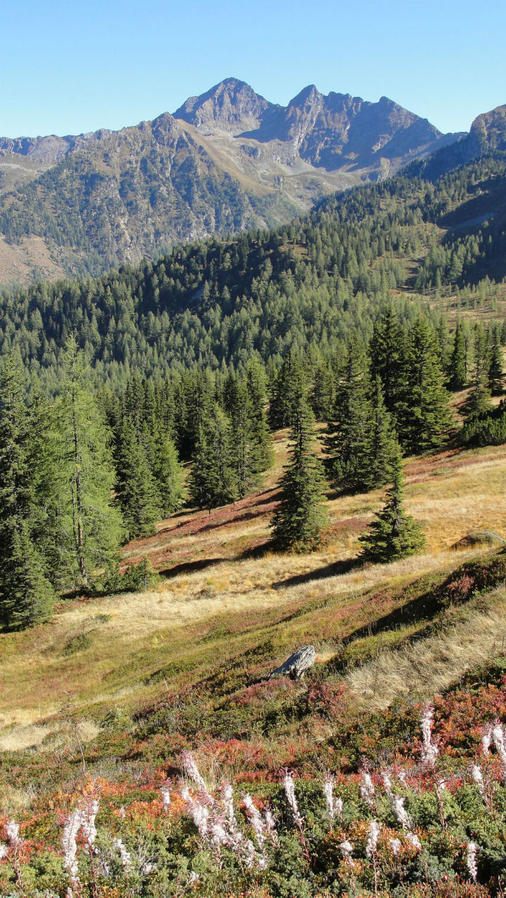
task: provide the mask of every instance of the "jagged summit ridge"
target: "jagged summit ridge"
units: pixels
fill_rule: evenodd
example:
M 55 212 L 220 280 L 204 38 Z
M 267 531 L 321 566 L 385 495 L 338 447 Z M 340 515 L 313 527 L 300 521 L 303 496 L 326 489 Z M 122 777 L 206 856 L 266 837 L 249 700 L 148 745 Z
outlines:
M 433 125 L 383 95 L 376 104 L 348 94 L 331 92 L 327 95 L 322 94 L 314 84 L 307 85 L 285 106 L 268 102 L 244 82 L 234 78 L 227 78 L 199 97 L 192 97 L 173 114 L 209 135 L 225 132 L 237 138 L 254 140 L 264 144 L 276 141 L 292 144 L 295 152 L 307 163 L 331 171 L 344 167 L 355 170 L 372 165 L 386 167 L 379 159 L 388 160 L 391 166 L 398 167 L 397 160 L 434 151 L 445 138 Z

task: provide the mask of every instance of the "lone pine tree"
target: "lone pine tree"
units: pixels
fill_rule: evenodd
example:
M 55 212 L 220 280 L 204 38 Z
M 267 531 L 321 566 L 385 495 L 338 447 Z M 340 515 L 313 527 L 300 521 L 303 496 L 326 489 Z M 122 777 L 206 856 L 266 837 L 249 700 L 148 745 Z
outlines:
M 315 436 L 313 418 L 305 397 L 301 392 L 294 407 L 293 423 L 290 438 L 290 457 L 281 481 L 281 500 L 272 520 L 273 537 L 280 549 L 300 552 L 316 548 L 320 542 L 322 529 L 325 524 L 326 518 L 324 507 L 324 481 L 322 464 L 315 454 L 314 449 Z
M 368 529 L 359 539 L 363 548 L 361 557 L 367 561 L 384 563 L 415 554 L 422 549 L 425 543 L 425 537 L 418 523 L 409 515 L 405 512 L 403 504 L 404 481 L 401 456 L 399 452 L 395 464 L 392 485 L 387 492 L 387 500 L 382 510 L 378 513 Z

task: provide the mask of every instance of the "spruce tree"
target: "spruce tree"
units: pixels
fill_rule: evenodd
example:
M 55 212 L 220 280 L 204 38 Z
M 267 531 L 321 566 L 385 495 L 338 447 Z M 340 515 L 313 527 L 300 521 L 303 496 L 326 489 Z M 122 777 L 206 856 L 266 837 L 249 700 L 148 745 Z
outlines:
M 251 395 L 249 380 L 237 375 L 229 375 L 225 384 L 224 395 L 225 407 L 229 416 L 233 435 L 231 459 L 236 476 L 238 496 L 242 498 L 259 485 L 261 472 L 266 468 L 269 457 L 268 447 L 270 443 L 270 436 L 267 428 L 264 409 L 258 405 L 259 398 Z
M 298 414 L 297 405 L 297 398 L 304 387 L 307 379 L 305 368 L 300 354 L 292 351 L 284 360 L 272 383 L 270 394 L 269 411 L 268 419 L 271 430 L 292 426 L 294 415 Z
M 269 428 L 267 417 L 266 386 L 266 377 L 264 368 L 257 359 L 253 357 L 246 366 L 246 379 L 249 403 L 249 412 L 252 429 L 252 436 L 256 449 L 256 456 L 258 467 L 257 472 L 263 472 L 271 466 L 273 461 L 272 438 Z
M 451 422 L 449 396 L 444 386 L 444 377 L 439 358 L 439 350 L 433 328 L 426 318 L 420 316 L 411 329 L 407 359 L 402 385 L 403 397 L 397 406 L 396 423 L 401 443 L 409 453 L 419 453 L 438 448 L 442 443 Z
M 233 463 L 232 435 L 229 421 L 222 409 L 215 405 L 208 420 L 202 421 L 197 436 L 196 450 L 193 457 L 189 485 L 190 498 L 198 507 L 210 509 L 235 501 L 237 497 L 237 478 Z
M 120 509 L 127 533 L 129 539 L 151 535 L 156 531 L 155 524 L 161 514 L 157 490 L 145 449 L 131 421 L 126 420 L 120 429 L 117 439 L 115 497 Z
M 375 376 L 379 375 L 382 381 L 385 405 L 390 414 L 395 414 L 400 395 L 401 386 L 401 375 L 404 363 L 403 354 L 403 333 L 398 316 L 390 306 L 383 311 L 375 322 L 369 349 L 371 370 Z
M 403 505 L 404 481 L 401 457 L 399 453 L 395 462 L 392 485 L 387 492 L 387 500 L 382 510 L 378 513 L 366 532 L 358 539 L 363 548 L 361 555 L 363 560 L 378 563 L 385 563 L 414 554 L 420 551 L 425 544 L 425 537 L 418 523 L 409 515 L 405 511 Z
M 328 420 L 331 414 L 333 405 L 333 384 L 332 371 L 330 366 L 326 360 L 320 359 L 316 365 L 313 376 L 313 383 L 310 398 L 310 405 L 317 420 L 322 421 Z
M 19 361 L 12 356 L 7 356 L 0 369 L 0 624 L 7 629 L 21 629 L 46 618 L 50 613 L 53 596 L 53 590 L 45 575 L 43 562 L 36 544 L 37 510 L 37 498 L 35 491 L 29 413 L 26 405 L 24 375 Z
M 299 393 L 294 411 L 294 417 L 290 439 L 290 457 L 281 481 L 281 499 L 271 523 L 274 538 L 279 548 L 285 550 L 299 552 L 315 549 L 320 543 L 321 531 L 326 521 L 324 506 L 324 481 L 322 464 L 315 454 L 314 447 L 315 438 L 313 417 L 306 398 L 303 393 Z
M 29 461 L 36 504 L 34 511 L 35 530 L 34 535 L 47 578 L 57 592 L 67 585 L 65 573 L 66 565 L 65 540 L 61 537 L 66 527 L 62 505 L 62 494 L 65 485 L 61 482 L 61 457 L 59 451 L 59 440 L 57 418 L 54 405 L 42 392 L 37 381 L 32 379 L 29 397 L 29 424 L 30 430 Z
M 332 485 L 338 490 L 355 492 L 368 488 L 370 476 L 370 453 L 372 433 L 372 408 L 369 396 L 370 392 L 370 384 L 365 357 L 358 343 L 354 341 L 348 347 L 344 370 L 338 380 L 332 419 L 328 424 L 325 445 L 328 456 L 326 465 Z
M 449 383 L 450 389 L 457 391 L 463 389 L 467 382 L 468 373 L 467 370 L 467 345 L 464 331 L 461 321 L 457 322 L 450 364 L 450 378 Z
M 479 381 L 470 391 L 464 404 L 461 409 L 461 413 L 466 419 L 470 420 L 486 413 L 492 409 L 490 393 L 487 386 L 483 381 Z
M 492 334 L 492 341 L 490 349 L 490 359 L 488 369 L 488 385 L 492 395 L 497 396 L 502 395 L 504 387 L 503 359 L 502 354 L 502 350 L 500 342 L 500 332 L 497 327 Z
M 204 421 L 199 426 L 196 436 L 195 447 L 193 456 L 188 484 L 190 502 L 199 508 L 203 508 L 207 507 L 208 499 L 208 481 L 209 477 L 208 473 L 209 457 L 208 436 Z
M 372 489 L 382 486 L 390 481 L 395 469 L 400 452 L 400 448 L 393 425 L 391 416 L 386 408 L 384 400 L 381 380 L 378 375 L 374 381 L 371 400 L 372 411 L 371 415 L 368 454 L 368 471 L 365 483 L 366 489 Z

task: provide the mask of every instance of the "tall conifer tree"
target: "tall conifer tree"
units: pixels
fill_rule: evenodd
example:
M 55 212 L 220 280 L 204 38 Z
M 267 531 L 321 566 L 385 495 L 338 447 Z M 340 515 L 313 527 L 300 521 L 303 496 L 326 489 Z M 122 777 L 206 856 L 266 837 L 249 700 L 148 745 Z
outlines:
M 374 324 L 373 333 L 369 349 L 372 375 L 381 377 L 385 404 L 387 409 L 391 414 L 395 414 L 397 404 L 400 398 L 401 380 L 402 371 L 404 366 L 403 350 L 404 346 L 403 332 L 397 315 L 392 307 L 388 307 L 381 314 Z
M 368 460 L 368 473 L 365 484 L 368 489 L 374 489 L 389 482 L 395 470 L 400 451 L 399 445 L 393 425 L 391 416 L 385 406 L 381 379 L 377 375 L 372 388 L 371 404 L 372 408 L 371 415 Z
M 183 472 L 174 443 L 169 432 L 160 427 L 154 433 L 153 455 L 154 457 L 152 470 L 157 488 L 161 513 L 165 517 L 171 515 L 180 508 L 183 503 L 184 491 L 184 481 Z
M 372 407 L 369 399 L 370 385 L 365 357 L 361 348 L 355 340 L 348 347 L 344 370 L 338 378 L 333 415 L 333 420 L 329 423 L 325 442 L 328 455 L 327 467 L 332 484 L 339 490 L 355 492 L 367 488 L 369 477 L 369 456 L 371 441 Z
M 71 338 L 67 344 L 60 393 L 57 400 L 57 426 L 58 432 L 62 505 L 62 530 L 60 537 L 65 542 L 68 577 L 77 585 L 87 586 L 95 572 L 111 563 L 116 557 L 124 530 L 120 512 L 113 504 L 112 496 L 114 473 L 110 448 L 110 436 L 93 394 L 88 388 L 86 368 L 78 350 L 75 339 Z
M 297 397 L 290 439 L 290 457 L 281 481 L 281 500 L 272 520 L 273 536 L 279 548 L 286 550 L 300 552 L 316 548 L 320 544 L 321 532 L 326 520 L 324 505 L 324 482 L 322 465 L 315 453 L 314 443 L 315 439 L 313 418 L 306 398 L 302 392 Z
M 272 430 L 292 426 L 294 415 L 298 413 L 297 408 L 297 399 L 307 380 L 301 355 L 292 350 L 284 360 L 272 383 L 270 394 L 269 413 L 269 424 Z
M 131 421 L 126 420 L 121 427 L 117 439 L 115 497 L 120 509 L 129 539 L 150 535 L 155 532 L 155 523 L 161 515 L 157 490 L 145 449 Z
M 439 358 L 439 349 L 433 328 L 426 318 L 420 316 L 411 329 L 406 367 L 402 383 L 403 399 L 397 406 L 396 422 L 401 442 L 408 452 L 418 453 L 437 448 L 441 445 L 451 422 L 448 394 L 444 386 L 444 377 Z
M 190 496 L 193 502 L 201 508 L 211 509 L 234 501 L 237 497 L 237 478 L 233 463 L 232 437 L 230 424 L 228 418 L 219 406 L 215 405 L 209 418 L 201 424 L 197 436 L 197 444 L 192 463 L 192 468 L 189 483 Z
M 260 473 L 268 469 L 272 464 L 273 459 L 272 442 L 272 437 L 268 426 L 266 404 L 266 377 L 264 368 L 256 358 L 251 358 L 246 367 L 246 379 L 252 426 L 252 436 L 256 446 L 256 454 Z
M 495 328 L 492 334 L 492 338 L 490 350 L 490 359 L 488 369 L 488 385 L 493 396 L 498 396 L 502 395 L 504 388 L 504 377 L 502 351 L 500 341 L 500 333 L 499 328 Z
M 461 322 L 457 321 L 450 364 L 450 376 L 449 385 L 452 390 L 459 390 L 463 389 L 467 382 L 468 373 L 467 370 L 467 347 L 465 333 Z
M 7 629 L 21 629 L 46 618 L 50 612 L 53 595 L 52 589 L 45 575 L 43 562 L 37 547 L 35 538 L 37 521 L 36 505 L 37 498 L 34 492 L 33 461 L 30 427 L 30 418 L 26 404 L 25 393 L 26 386 L 21 365 L 12 355 L 4 360 L 0 370 L 0 624 Z

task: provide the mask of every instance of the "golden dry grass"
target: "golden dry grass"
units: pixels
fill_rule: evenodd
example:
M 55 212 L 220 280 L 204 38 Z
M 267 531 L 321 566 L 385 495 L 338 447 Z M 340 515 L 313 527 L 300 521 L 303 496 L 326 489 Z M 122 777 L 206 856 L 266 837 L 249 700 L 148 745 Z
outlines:
M 492 657 L 504 653 L 506 638 L 506 590 L 503 586 L 487 596 L 488 609 L 482 612 L 470 607 L 459 615 L 459 620 L 445 632 L 429 637 L 392 651 L 383 650 L 375 660 L 353 670 L 346 679 L 352 698 L 353 703 L 356 708 L 374 712 L 386 708 L 396 699 L 408 698 L 418 700 L 428 699 L 435 693 L 442 692 L 473 668 L 484 664 Z
M 62 707 L 70 704 L 74 712 L 89 720 L 104 713 L 105 708 L 118 703 L 128 708 L 161 690 L 148 679 L 156 670 L 173 664 L 175 679 L 184 680 L 184 665 L 209 667 L 209 648 L 200 644 L 201 634 L 211 627 L 221 627 L 226 635 L 228 618 L 246 620 L 254 612 L 256 624 L 289 606 L 331 602 L 338 620 L 348 624 L 370 590 L 404 584 L 423 574 L 453 568 L 478 551 L 456 553 L 450 547 L 470 531 L 481 528 L 494 529 L 506 538 L 506 455 L 501 447 L 413 460 L 407 468 L 407 509 L 422 521 L 428 540 L 425 554 L 386 565 L 359 567 L 337 575 L 332 565 L 355 557 L 359 534 L 383 502 L 383 491 L 328 500 L 331 529 L 326 543 L 318 552 L 302 555 L 284 555 L 268 552 L 258 557 L 244 555 L 244 549 L 269 539 L 269 518 L 259 500 L 245 510 L 234 507 L 220 511 L 216 519 L 203 513 L 180 515 L 161 524 L 157 536 L 129 546 L 132 557 L 162 558 L 166 567 L 196 560 L 219 559 L 205 569 L 175 573 L 147 592 L 67 603 L 51 622 L 22 633 L 0 635 L 0 749 L 39 743 L 62 725 Z M 294 622 L 286 632 L 278 626 L 277 644 L 281 653 L 294 639 L 308 637 L 307 622 Z M 286 457 L 286 434 L 275 443 L 276 463 L 265 484 L 266 490 L 274 486 Z M 225 635 L 210 651 L 225 661 L 234 648 Z M 66 644 L 85 633 L 90 645 L 74 653 L 65 653 Z M 332 645 L 322 646 L 322 658 L 332 655 Z M 333 631 L 328 633 L 331 643 L 340 636 Z M 188 527 L 205 528 L 190 533 Z

